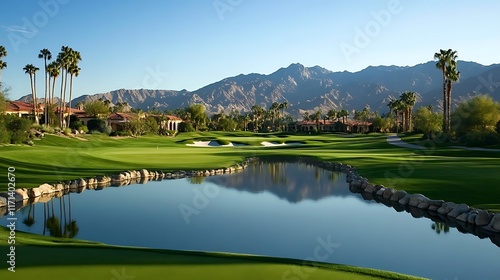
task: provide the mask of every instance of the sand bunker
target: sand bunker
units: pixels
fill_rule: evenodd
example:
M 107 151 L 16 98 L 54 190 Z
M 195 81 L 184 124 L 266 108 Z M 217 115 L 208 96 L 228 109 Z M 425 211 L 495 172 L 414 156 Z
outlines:
M 194 141 L 194 143 L 192 144 L 186 144 L 187 146 L 202 147 L 226 147 L 243 146 L 247 146 L 244 144 L 240 144 L 230 143 L 226 145 L 222 145 L 216 141 Z
M 229 147 L 244 146 L 248 146 L 247 144 L 235 143 L 230 142 L 230 143 L 226 145 L 222 145 L 216 141 L 194 141 L 194 143 L 192 144 L 186 144 L 187 146 L 198 147 Z M 261 142 L 262 147 L 270 147 L 283 146 L 298 145 L 302 145 L 302 143 L 298 142 L 281 143 L 264 141 L 265 142 Z

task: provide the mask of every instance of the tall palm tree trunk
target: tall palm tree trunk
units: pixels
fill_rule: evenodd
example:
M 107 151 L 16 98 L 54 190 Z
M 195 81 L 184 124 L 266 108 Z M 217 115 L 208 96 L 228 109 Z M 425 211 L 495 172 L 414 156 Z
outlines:
M 50 86 L 49 75 L 48 77 L 47 66 L 47 58 L 44 59 L 44 63 L 45 69 L 44 67 L 45 73 L 45 93 L 44 98 L 45 98 L 44 102 L 45 106 L 44 111 L 44 120 L 46 126 L 49 123 L 48 108 L 49 101 L 48 98 L 49 93 L 48 92 Z
M 61 68 L 61 88 L 59 104 L 59 111 L 60 117 L 59 115 L 60 121 L 60 125 L 61 129 L 63 129 L 64 117 L 64 111 L 65 95 L 64 97 L 65 81 L 64 68 Z
M 448 79 L 447 98 L 447 105 L 446 103 L 447 109 L 447 124 L 446 122 L 448 132 L 451 132 L 451 103 L 452 85 L 452 80 Z
M 448 116 L 447 107 L 448 102 L 447 99 L 447 94 L 446 85 L 447 83 L 445 66 L 442 70 L 443 76 L 443 128 L 442 126 L 443 132 L 447 133 L 448 132 L 447 125 L 448 121 L 447 120 Z
M 71 111 L 71 102 L 72 96 L 73 80 L 73 74 L 71 74 L 70 77 L 70 83 L 69 98 L 68 102 L 69 102 L 68 106 L 69 110 L 66 124 L 68 127 L 70 123 Z

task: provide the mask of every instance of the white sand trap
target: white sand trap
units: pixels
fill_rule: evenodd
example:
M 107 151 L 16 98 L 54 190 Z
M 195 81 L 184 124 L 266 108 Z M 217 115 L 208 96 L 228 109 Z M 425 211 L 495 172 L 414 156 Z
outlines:
M 241 143 L 233 143 L 231 142 L 227 145 L 222 145 L 220 144 L 216 141 L 194 141 L 194 143 L 192 144 L 186 144 L 186 146 L 197 147 L 232 147 L 249 146 L 249 145 Z M 297 142 L 282 143 L 263 141 L 265 142 L 261 142 L 262 147 L 267 147 L 284 146 L 299 145 L 303 145 L 303 143 Z
M 263 141 L 265 142 L 261 142 L 261 145 L 265 147 L 282 146 L 298 145 L 302 145 L 304 143 L 297 142 L 281 143 L 273 142 Z
M 200 147 L 226 147 L 243 146 L 247 146 L 244 144 L 235 144 L 231 142 L 230 143 L 226 145 L 222 145 L 220 144 L 216 141 L 194 141 L 194 143 L 192 144 L 186 144 L 187 146 Z

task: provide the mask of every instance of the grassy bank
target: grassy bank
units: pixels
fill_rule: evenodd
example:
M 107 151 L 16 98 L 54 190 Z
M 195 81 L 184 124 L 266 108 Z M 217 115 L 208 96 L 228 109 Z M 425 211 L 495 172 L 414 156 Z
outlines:
M 64 240 L 18 232 L 16 236 L 16 273 L 12 273 L 7 270 L 9 264 L 3 263 L 0 272 L 2 279 L 61 279 L 307 279 L 350 279 L 361 280 L 378 279 L 422 279 L 400 274 L 356 267 L 332 264 L 305 262 L 296 260 L 234 254 L 192 252 L 109 246 L 98 243 L 75 240 Z M 9 233 L 5 228 L 0 227 L 0 252 L 10 252 L 6 241 Z
M 48 135 L 43 140 L 35 142 L 36 146 L 0 146 L 0 170 L 4 170 L 0 180 L 6 182 L 7 167 L 16 167 L 16 187 L 33 187 L 45 182 L 52 182 L 114 173 L 129 169 L 160 169 L 166 171 L 180 169 L 187 170 L 225 167 L 239 162 L 248 156 L 310 156 L 325 160 L 344 162 L 357 167 L 360 174 L 377 183 L 414 193 L 421 193 L 433 199 L 443 199 L 500 212 L 500 188 L 496 186 L 498 181 L 497 171 L 500 167 L 500 153 L 469 151 L 447 147 L 438 147 L 427 144 L 430 148 L 424 151 L 416 151 L 392 146 L 387 143 L 385 135 L 331 135 L 289 135 L 255 134 L 247 132 L 227 133 L 186 133 L 174 138 L 159 137 L 155 136 L 136 138 L 110 138 L 106 136 L 92 135 L 83 136 L 85 140 Z M 248 146 L 232 147 L 186 147 L 186 143 L 201 140 L 220 140 L 248 144 Z M 300 146 L 262 147 L 258 144 L 263 141 L 288 142 L 302 142 Z M 6 184 L 1 184 L 0 191 L 6 191 Z

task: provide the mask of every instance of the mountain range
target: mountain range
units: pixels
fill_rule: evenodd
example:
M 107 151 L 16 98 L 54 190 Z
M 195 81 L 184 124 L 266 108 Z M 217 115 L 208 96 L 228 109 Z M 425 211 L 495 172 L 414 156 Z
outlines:
M 73 99 L 72 104 L 98 99 L 109 100 L 114 104 L 118 102 L 127 102 L 131 107 L 147 110 L 155 107 L 160 110 L 181 108 L 193 103 L 204 104 L 208 112 L 213 113 L 223 110 L 228 112 L 234 109 L 247 113 L 255 103 L 267 109 L 274 102 L 282 103 L 287 102 L 289 107 L 286 111 L 296 117 L 306 111 L 312 112 L 318 110 L 325 112 L 330 109 L 362 110 L 366 106 L 373 111 L 388 112 L 387 104 L 390 99 L 396 98 L 404 91 L 417 91 L 418 101 L 417 105 L 432 105 L 436 108 L 440 107 L 442 96 L 442 74 L 435 66 L 435 60 L 413 66 L 371 66 L 358 72 L 333 72 L 319 66 L 309 67 L 296 63 L 267 75 L 253 73 L 240 75 L 223 79 L 194 91 L 181 90 L 135 89 L 121 89 L 105 93 L 84 95 Z M 453 98 L 455 103 L 463 98 L 480 93 L 488 94 L 500 102 L 500 79 L 500 63 L 487 66 L 474 62 L 458 61 L 458 69 L 461 73 L 460 82 L 453 85 Z M 24 96 L 21 101 L 30 101 L 30 96 Z

